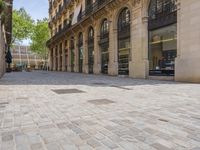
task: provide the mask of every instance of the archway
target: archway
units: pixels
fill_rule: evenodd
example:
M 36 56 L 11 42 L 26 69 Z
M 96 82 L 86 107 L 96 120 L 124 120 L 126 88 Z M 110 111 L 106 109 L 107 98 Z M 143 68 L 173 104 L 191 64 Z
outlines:
M 148 12 L 149 14 L 148 26 L 149 38 L 149 75 L 173 76 L 175 73 L 175 60 L 177 53 L 177 0 L 151 0 L 150 3 Z
M 130 12 L 128 8 L 126 7 L 120 12 L 118 20 L 118 74 L 121 75 L 129 75 L 129 66 L 130 42 Z

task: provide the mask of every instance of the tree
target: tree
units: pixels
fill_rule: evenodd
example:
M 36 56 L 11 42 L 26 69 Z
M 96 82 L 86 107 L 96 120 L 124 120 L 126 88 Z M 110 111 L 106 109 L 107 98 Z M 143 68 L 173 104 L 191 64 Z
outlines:
M 5 2 L 1 0 L 0 1 L 0 16 L 4 10 L 5 10 L 6 6 Z
M 13 38 L 12 43 L 17 42 L 21 42 L 22 40 L 29 39 L 31 36 L 33 32 L 34 25 L 34 21 L 31 17 L 25 10 L 24 8 L 20 8 L 19 10 L 14 10 L 13 13 Z
M 47 58 L 47 51 L 46 42 L 50 37 L 50 35 L 48 25 L 48 20 L 49 19 L 45 18 L 42 20 L 38 20 L 34 27 L 33 33 L 31 37 L 31 45 L 30 45 L 32 50 L 44 58 Z

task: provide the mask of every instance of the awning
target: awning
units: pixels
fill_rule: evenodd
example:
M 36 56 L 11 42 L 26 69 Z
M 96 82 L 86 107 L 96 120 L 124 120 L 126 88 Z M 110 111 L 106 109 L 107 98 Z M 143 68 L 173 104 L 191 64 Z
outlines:
M 72 25 L 76 24 L 78 21 L 78 16 L 80 12 L 81 8 L 81 5 L 80 5 L 76 7 L 72 21 Z

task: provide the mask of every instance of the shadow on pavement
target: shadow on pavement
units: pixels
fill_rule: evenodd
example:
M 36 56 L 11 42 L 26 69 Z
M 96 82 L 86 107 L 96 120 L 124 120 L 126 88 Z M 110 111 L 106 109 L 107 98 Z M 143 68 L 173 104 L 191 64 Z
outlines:
M 38 71 L 34 71 L 32 72 L 14 72 L 5 74 L 3 78 L 1 79 L 0 80 L 0 85 L 85 85 L 97 87 L 116 86 L 130 86 L 147 85 L 151 85 L 170 84 L 181 84 L 173 81 L 164 81 L 152 80 L 136 79 L 125 77 L 108 76 L 104 75 L 92 75 L 79 73 L 59 72 L 52 72 Z

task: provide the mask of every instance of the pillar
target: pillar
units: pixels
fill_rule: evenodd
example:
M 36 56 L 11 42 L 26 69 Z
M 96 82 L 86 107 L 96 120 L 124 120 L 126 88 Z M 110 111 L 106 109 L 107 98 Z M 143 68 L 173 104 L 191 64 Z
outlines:
M 100 58 L 101 60 L 100 52 L 100 48 L 98 42 L 100 38 L 100 36 L 98 34 L 98 29 L 99 31 L 97 24 L 94 28 L 94 32 L 95 30 L 94 35 L 94 67 L 93 65 L 94 69 L 93 67 L 94 73 L 95 74 L 100 74 L 101 72 L 101 62 Z
M 175 63 L 175 80 L 178 81 L 192 82 L 196 82 L 200 83 L 200 62 L 199 64 L 200 56 L 200 15 L 196 15 L 200 13 L 200 1 L 198 0 L 179 0 L 178 4 L 178 8 L 177 31 L 178 32 L 177 36 L 178 44 L 177 57 Z
M 62 70 L 63 72 L 66 71 L 66 58 L 65 45 L 65 41 L 63 41 L 62 46 Z
M 118 43 L 117 45 L 118 41 L 117 34 L 117 29 L 115 25 L 115 21 L 113 20 L 117 19 L 113 16 L 112 18 L 113 18 L 112 22 L 110 19 L 109 30 L 109 51 L 108 49 L 109 53 L 109 57 L 108 72 L 109 75 L 118 75 L 118 45 L 117 47 Z
M 78 50 L 78 36 L 75 36 L 74 38 L 74 42 L 75 46 L 74 44 L 75 48 L 74 50 L 75 56 L 75 61 L 74 72 L 79 72 L 79 64 L 78 55 L 79 57 Z
M 56 71 L 56 67 L 57 69 L 56 64 L 56 48 L 54 46 L 53 51 L 53 71 Z
M 148 21 L 146 16 L 144 16 L 143 12 L 142 7 L 138 7 L 140 8 L 133 8 L 131 16 L 131 55 L 131 59 L 129 63 L 129 76 L 135 78 L 147 78 L 148 72 L 148 29 Z
M 88 42 L 87 37 L 88 39 L 87 32 L 83 32 L 83 71 L 84 73 L 88 73 L 89 72 L 88 69 Z

